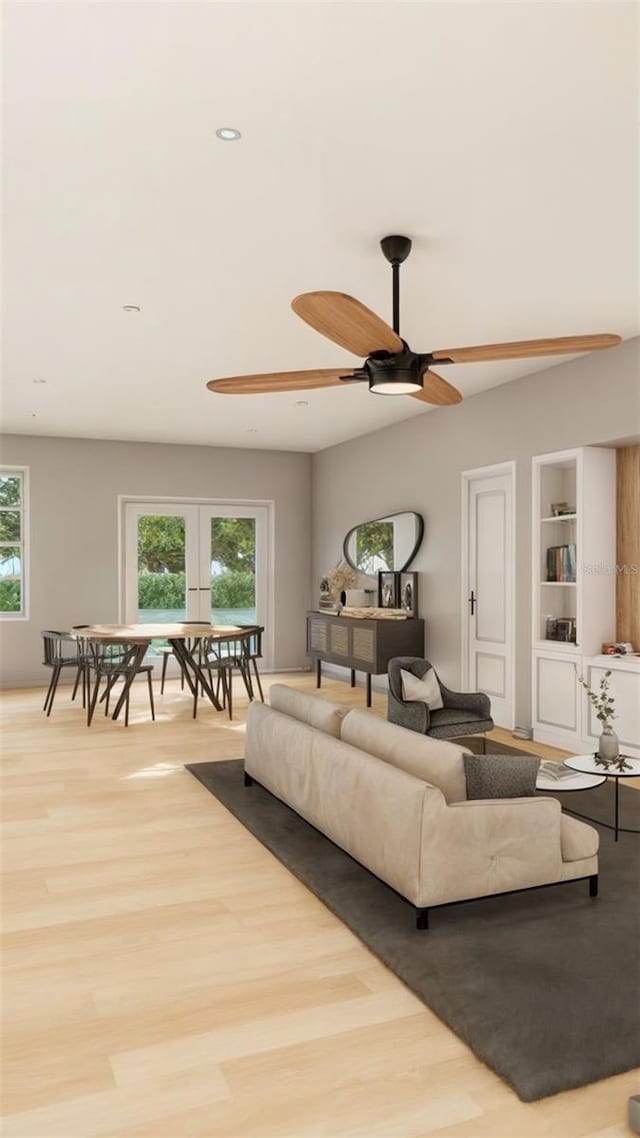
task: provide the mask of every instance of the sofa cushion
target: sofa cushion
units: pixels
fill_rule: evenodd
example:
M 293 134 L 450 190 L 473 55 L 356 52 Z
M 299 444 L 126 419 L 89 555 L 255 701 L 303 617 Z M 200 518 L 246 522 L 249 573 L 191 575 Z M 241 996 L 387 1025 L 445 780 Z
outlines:
M 434 669 L 430 668 L 421 679 L 411 672 L 404 669 L 400 670 L 403 700 L 409 702 L 416 701 L 425 703 L 430 710 L 443 709 L 443 700 L 439 684 Z
M 345 706 L 325 699 L 319 696 L 299 691 L 284 684 L 275 684 L 270 687 L 269 698 L 271 707 L 280 712 L 336 738 L 340 738 L 341 723 L 349 709 Z
M 561 819 L 561 847 L 563 861 L 570 862 L 577 861 L 593 857 L 597 854 L 599 847 L 599 833 L 592 827 L 563 813 Z
M 342 722 L 341 729 L 342 740 L 440 789 L 448 803 L 466 800 L 466 791 L 463 762 L 463 749 L 453 744 L 436 740 L 383 720 L 369 712 L 354 709 L 349 712 Z
M 534 756 L 505 754 L 493 755 L 480 755 L 464 754 L 464 767 L 468 799 L 520 798 L 534 796 L 536 792 L 536 779 L 541 759 Z

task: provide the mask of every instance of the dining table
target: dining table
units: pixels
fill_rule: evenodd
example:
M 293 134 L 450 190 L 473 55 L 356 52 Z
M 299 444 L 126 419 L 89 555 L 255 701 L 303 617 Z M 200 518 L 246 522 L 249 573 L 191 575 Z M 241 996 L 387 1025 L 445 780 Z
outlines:
M 132 683 L 153 640 L 166 640 L 171 646 L 181 668 L 192 695 L 196 694 L 198 685 L 216 710 L 224 710 L 212 684 L 209 672 L 202 666 L 197 646 L 204 639 L 220 644 L 233 639 L 245 631 L 241 626 L 183 622 L 79 625 L 71 628 L 71 635 L 79 641 L 126 646 L 129 650 L 123 687 L 113 712 L 112 719 L 116 720 L 125 704 Z

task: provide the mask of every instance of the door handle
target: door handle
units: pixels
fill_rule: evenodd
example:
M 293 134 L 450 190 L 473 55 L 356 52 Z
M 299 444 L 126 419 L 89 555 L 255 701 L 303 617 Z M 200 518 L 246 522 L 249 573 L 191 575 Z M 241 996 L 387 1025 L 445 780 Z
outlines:
M 198 588 L 196 587 L 189 587 L 187 591 L 198 591 Z
M 470 614 L 473 616 L 475 612 L 475 607 L 477 603 L 477 599 L 475 595 L 474 590 L 472 590 L 468 600 L 470 604 Z

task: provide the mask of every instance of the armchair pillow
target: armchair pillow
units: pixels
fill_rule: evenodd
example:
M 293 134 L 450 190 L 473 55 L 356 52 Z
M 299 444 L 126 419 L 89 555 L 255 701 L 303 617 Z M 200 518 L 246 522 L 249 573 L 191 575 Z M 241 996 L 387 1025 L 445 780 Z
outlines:
M 402 685 L 402 697 L 406 702 L 417 701 L 424 702 L 430 711 L 444 708 L 441 690 L 434 669 L 430 668 L 421 679 L 405 669 L 401 669 L 400 673 Z
M 536 792 L 536 781 L 540 759 L 534 756 L 520 755 L 473 755 L 465 753 L 463 758 L 468 799 L 515 798 L 534 796 Z

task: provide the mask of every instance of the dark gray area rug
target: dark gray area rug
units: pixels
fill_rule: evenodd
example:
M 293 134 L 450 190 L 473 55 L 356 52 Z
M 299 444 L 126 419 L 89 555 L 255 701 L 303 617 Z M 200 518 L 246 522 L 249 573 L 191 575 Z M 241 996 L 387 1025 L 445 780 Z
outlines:
M 532 1101 L 625 1071 L 640 1063 L 640 910 L 639 899 L 640 837 L 624 834 L 616 846 L 611 831 L 600 828 L 600 897 L 590 900 L 586 880 L 432 910 L 430 932 L 415 931 L 413 907 L 258 784 L 244 788 L 242 760 L 192 764 L 186 768 L 263 844 L 336 915 L 487 1064 L 512 1086 L 522 1101 Z M 606 784 L 593 791 L 578 792 L 581 812 L 610 817 L 612 788 Z M 625 821 L 640 829 L 640 793 L 621 786 Z

